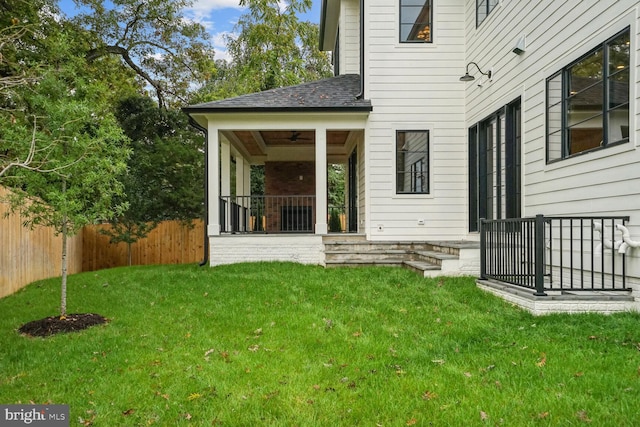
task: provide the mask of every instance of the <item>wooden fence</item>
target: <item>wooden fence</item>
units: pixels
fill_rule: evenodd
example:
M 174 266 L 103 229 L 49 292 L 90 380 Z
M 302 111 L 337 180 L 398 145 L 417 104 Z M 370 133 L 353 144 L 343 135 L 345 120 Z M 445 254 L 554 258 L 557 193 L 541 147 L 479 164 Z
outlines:
M 38 227 L 31 230 L 23 226 L 24 218 L 14 214 L 8 215 L 7 205 L 0 202 L 0 298 L 15 292 L 33 281 L 61 275 L 62 241 L 61 235 L 56 237 L 53 229 L 45 227 Z M 203 240 L 204 226 L 202 220 L 193 220 L 193 227 L 187 227 L 178 221 L 165 221 L 150 233 L 148 237 L 132 245 L 132 265 L 193 263 L 201 261 L 203 257 Z M 110 244 L 108 236 L 101 234 L 99 230 L 109 227 L 108 225 L 87 226 L 77 235 L 68 239 L 68 274 L 128 265 L 127 250 L 126 243 Z M 0 199 L 7 191 L 0 188 Z
M 0 298 L 17 291 L 30 282 L 42 279 L 61 275 L 62 243 L 61 235 L 56 237 L 53 229 L 45 227 L 37 227 L 32 230 L 23 226 L 25 218 L 15 214 L 7 215 L 9 211 L 6 204 L 0 202 Z M 82 271 L 82 239 L 79 235 L 68 239 L 68 271 L 70 275 Z M 0 188 L 0 197 L 5 196 L 7 190 Z
M 148 237 L 137 242 L 132 245 L 132 265 L 169 264 L 176 264 L 197 262 L 203 260 L 203 240 L 204 226 L 202 220 L 194 220 L 191 228 L 178 221 L 166 221 L 161 223 L 149 233 Z M 93 271 L 101 269 L 128 265 L 127 247 L 125 243 L 109 244 L 109 237 L 101 233 L 100 230 L 109 228 L 109 225 L 99 225 L 83 228 L 82 235 L 83 254 L 82 259 L 82 271 Z

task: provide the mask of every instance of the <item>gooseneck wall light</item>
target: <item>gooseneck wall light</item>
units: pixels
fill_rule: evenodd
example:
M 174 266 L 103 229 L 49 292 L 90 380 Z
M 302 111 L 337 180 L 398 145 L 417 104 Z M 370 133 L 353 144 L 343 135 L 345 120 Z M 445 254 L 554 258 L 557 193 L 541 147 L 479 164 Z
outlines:
M 491 70 L 486 71 L 488 72 L 483 72 L 478 65 L 474 62 L 469 62 L 466 67 L 466 72 L 464 76 L 460 77 L 460 81 L 466 81 L 464 82 L 476 80 L 475 79 L 475 77 L 469 74 L 469 67 L 470 65 L 474 65 L 481 74 L 487 76 L 489 80 L 490 78 L 491 80 L 492 74 Z

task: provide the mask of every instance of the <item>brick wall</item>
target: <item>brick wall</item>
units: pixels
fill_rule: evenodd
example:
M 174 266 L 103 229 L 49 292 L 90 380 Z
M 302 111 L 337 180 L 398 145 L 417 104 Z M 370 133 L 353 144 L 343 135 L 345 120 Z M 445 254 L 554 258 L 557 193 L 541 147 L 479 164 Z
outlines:
M 324 244 L 320 235 L 278 235 L 274 234 L 264 235 L 260 234 L 254 235 L 235 235 L 229 236 L 223 235 L 210 237 L 210 265 L 213 266 L 243 262 L 278 261 L 286 261 L 307 264 L 325 265 Z
M 265 162 L 265 195 L 315 195 L 315 162 Z M 301 175 L 303 179 L 300 180 Z
M 265 162 L 265 196 L 311 196 L 315 195 L 315 162 Z M 269 202 L 265 205 L 266 223 L 266 231 L 271 232 L 278 232 L 282 230 L 282 209 L 284 206 L 311 207 L 311 224 L 315 224 L 315 200 L 312 198 L 298 198 L 294 199 L 288 198 L 277 199 L 269 198 Z

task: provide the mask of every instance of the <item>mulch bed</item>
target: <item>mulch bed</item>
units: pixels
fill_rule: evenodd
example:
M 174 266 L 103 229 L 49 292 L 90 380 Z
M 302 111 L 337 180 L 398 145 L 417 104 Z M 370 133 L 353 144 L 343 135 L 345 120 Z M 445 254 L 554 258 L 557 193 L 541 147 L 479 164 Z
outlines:
M 83 314 L 69 314 L 61 320 L 60 316 L 54 316 L 29 322 L 23 325 L 19 328 L 19 332 L 25 335 L 36 337 L 46 337 L 60 333 L 74 332 L 83 330 L 95 325 L 106 323 L 107 319 L 100 315 L 89 313 Z

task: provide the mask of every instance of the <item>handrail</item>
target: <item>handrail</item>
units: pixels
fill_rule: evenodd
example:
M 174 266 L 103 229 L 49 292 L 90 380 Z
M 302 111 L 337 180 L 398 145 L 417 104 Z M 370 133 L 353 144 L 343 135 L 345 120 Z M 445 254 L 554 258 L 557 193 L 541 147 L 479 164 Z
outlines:
M 481 229 L 480 235 L 481 245 L 481 278 L 492 279 L 534 290 L 534 295 L 545 296 L 550 291 L 609 291 L 626 290 L 626 263 L 625 254 L 613 249 L 614 234 L 617 224 L 623 225 L 629 220 L 629 216 L 548 216 L 538 215 L 534 218 L 523 218 L 492 220 L 480 219 Z

